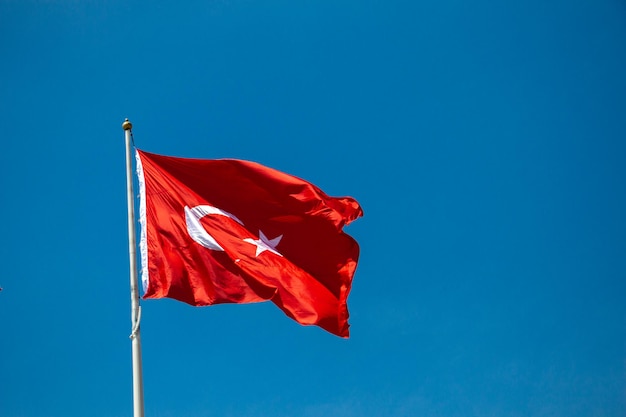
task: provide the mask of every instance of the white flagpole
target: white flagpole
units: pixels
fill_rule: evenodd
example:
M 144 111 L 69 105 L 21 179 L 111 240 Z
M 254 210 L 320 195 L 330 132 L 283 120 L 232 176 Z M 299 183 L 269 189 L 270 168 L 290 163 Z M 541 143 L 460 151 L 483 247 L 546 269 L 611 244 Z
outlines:
M 127 189 L 128 217 L 129 251 L 130 271 L 131 311 L 132 332 L 130 336 L 132 347 L 133 394 L 133 401 L 134 417 L 144 417 L 144 408 L 142 366 L 140 330 L 141 308 L 139 304 L 138 279 L 137 274 L 135 225 L 132 165 L 132 157 L 131 134 L 132 125 L 127 118 L 122 125 L 125 132 Z

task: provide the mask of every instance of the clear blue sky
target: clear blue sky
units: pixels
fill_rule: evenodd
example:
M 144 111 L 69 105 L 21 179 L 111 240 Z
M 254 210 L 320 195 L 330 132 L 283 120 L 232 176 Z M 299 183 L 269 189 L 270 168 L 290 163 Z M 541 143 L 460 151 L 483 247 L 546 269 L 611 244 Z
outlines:
M 351 338 L 344 341 L 317 328 L 299 326 L 270 303 L 196 308 L 171 300 L 144 301 L 142 327 L 146 413 L 150 417 L 564 416 L 625 416 L 626 410 L 626 4 L 623 0 L 573 1 L 264 1 L 1 1 L 0 6 L 0 213 L 3 219 L 0 307 L 0 416 L 5 417 L 119 417 L 131 415 L 130 316 L 123 131 L 120 125 L 126 116 L 133 122 L 136 146 L 151 152 L 197 158 L 240 158 L 256 161 L 312 181 L 333 196 L 352 195 L 362 204 L 366 215 L 345 229 L 361 243 L 361 258 L 349 300 Z

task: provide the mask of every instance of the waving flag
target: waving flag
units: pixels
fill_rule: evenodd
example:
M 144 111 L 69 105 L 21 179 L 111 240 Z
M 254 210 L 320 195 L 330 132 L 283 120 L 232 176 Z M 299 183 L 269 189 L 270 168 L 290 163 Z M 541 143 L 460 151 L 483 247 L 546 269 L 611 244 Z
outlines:
M 136 150 L 137 166 L 141 197 L 140 204 L 142 279 L 146 298 L 173 298 L 195 306 L 203 306 L 221 303 L 246 303 L 270 300 L 290 317 L 303 325 L 316 325 L 340 337 L 349 337 L 347 300 L 359 255 L 358 243 L 342 231 L 343 226 L 361 216 L 363 212 L 357 201 L 349 197 L 329 197 L 317 187 L 303 180 L 256 163 L 234 159 L 214 160 L 189 159 L 158 155 Z

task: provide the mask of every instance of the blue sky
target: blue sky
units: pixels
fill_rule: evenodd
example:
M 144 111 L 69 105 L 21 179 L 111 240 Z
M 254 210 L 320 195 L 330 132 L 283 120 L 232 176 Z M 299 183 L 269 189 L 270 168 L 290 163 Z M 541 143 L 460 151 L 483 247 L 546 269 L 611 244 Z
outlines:
M 493 2 L 427 1 L 185 1 L 16 1 L 0 0 L 0 179 L 4 222 L 0 303 L 0 413 L 3 417 L 82 416 L 114 417 L 132 415 L 127 227 L 122 120 L 131 119 L 136 146 L 146 151 L 184 157 L 249 159 L 309 180 L 333 196 L 352 195 L 362 204 L 366 215 L 345 229 L 361 244 L 361 258 L 349 299 L 351 336 L 347 341 L 292 321 L 270 303 L 194 308 L 172 300 L 143 301 L 142 335 L 147 416 L 297 416 L 623 416 L 626 412 L 626 76 L 626 5 L 622 0 Z

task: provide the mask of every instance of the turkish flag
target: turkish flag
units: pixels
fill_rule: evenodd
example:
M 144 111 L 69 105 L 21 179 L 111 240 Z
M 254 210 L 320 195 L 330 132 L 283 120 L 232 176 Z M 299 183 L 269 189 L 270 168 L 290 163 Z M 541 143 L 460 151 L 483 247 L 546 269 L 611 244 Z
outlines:
M 331 333 L 343 337 L 349 337 L 347 300 L 359 255 L 359 247 L 356 241 L 342 231 L 342 227 L 364 214 L 357 201 L 349 197 L 330 197 L 314 185 L 298 178 L 253 162 L 232 159 L 214 160 L 192 159 L 158 155 L 136 150 L 140 197 L 142 280 L 145 292 L 143 298 L 173 298 L 195 306 L 201 306 L 223 303 L 246 303 L 270 300 L 290 317 L 304 325 L 317 325 Z

